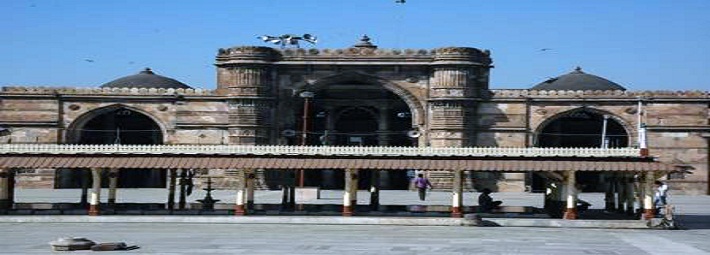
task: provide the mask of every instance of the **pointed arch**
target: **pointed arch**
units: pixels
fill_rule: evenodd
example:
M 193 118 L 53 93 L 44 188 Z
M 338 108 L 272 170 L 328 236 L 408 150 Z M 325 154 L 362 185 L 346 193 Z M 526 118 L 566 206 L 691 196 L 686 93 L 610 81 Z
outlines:
M 579 107 L 577 108 L 571 109 L 554 115 L 546 119 L 540 123 L 534 128 L 535 140 L 534 144 L 538 147 L 540 143 L 539 138 L 545 129 L 555 122 L 560 121 L 566 118 L 577 116 L 584 113 L 591 114 L 598 116 L 608 116 L 609 120 L 613 121 L 621 127 L 626 136 L 627 140 L 625 146 L 631 146 L 631 139 L 628 139 L 633 132 L 633 128 L 631 126 L 627 121 L 620 117 L 608 111 L 603 110 L 590 107 Z
M 309 90 L 319 90 L 327 88 L 329 85 L 341 83 L 352 82 L 364 83 L 374 85 L 380 86 L 386 90 L 391 92 L 399 97 L 408 107 L 412 115 L 413 125 L 420 126 L 424 125 L 424 108 L 421 102 L 411 93 L 397 84 L 386 79 L 368 74 L 358 71 L 346 71 L 319 79 L 307 86 Z
M 112 111 L 123 109 L 129 110 L 143 115 L 152 121 L 159 129 L 162 139 L 161 143 L 165 143 L 168 139 L 167 134 L 167 129 L 164 123 L 161 122 L 158 118 L 146 111 L 138 108 L 123 104 L 113 104 L 93 109 L 82 114 L 69 124 L 63 140 L 67 143 L 76 143 L 80 141 L 82 128 L 89 122 L 95 118 Z

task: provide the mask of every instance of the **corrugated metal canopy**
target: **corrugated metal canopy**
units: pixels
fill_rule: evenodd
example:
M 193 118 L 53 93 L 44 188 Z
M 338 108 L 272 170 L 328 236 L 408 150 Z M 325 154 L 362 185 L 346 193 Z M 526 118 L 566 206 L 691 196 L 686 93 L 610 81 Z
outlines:
M 678 170 L 674 165 L 637 158 L 613 159 L 567 158 L 554 157 L 544 158 L 488 157 L 474 158 L 470 157 L 462 158 L 392 158 L 312 157 L 243 157 L 212 155 L 196 155 L 192 156 L 184 155 L 47 155 L 0 155 L 0 168 L 124 168 L 147 169 L 308 169 L 367 169 L 400 170 L 412 169 L 427 170 L 460 170 L 513 172 L 534 171 L 564 171 L 568 170 L 587 171 L 670 171 Z

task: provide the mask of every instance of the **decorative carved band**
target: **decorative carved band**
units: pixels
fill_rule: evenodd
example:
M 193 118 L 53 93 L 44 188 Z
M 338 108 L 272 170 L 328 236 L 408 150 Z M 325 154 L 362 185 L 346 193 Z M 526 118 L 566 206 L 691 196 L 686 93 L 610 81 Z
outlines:
M 128 153 L 151 154 L 224 154 L 247 155 L 355 155 L 378 156 L 435 156 L 439 155 L 456 156 L 511 156 L 530 157 L 547 156 L 576 157 L 580 156 L 589 157 L 640 157 L 639 148 L 536 148 L 490 147 L 457 147 L 443 148 L 421 147 L 390 147 L 326 146 L 244 146 L 222 145 L 121 145 L 117 144 L 103 145 L 41 144 L 0 144 L 0 154 L 61 154 L 65 155 L 80 154 L 124 154 Z M 240 132 L 247 132 L 240 129 L 236 129 Z

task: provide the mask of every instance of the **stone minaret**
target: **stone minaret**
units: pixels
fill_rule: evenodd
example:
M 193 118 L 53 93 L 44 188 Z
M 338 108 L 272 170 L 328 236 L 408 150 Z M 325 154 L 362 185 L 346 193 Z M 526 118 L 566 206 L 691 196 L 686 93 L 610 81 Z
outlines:
M 475 116 L 477 99 L 488 89 L 488 75 L 491 61 L 487 53 L 474 48 L 449 47 L 436 49 L 432 64 L 432 71 L 429 89 L 429 101 L 428 105 L 429 117 L 429 137 L 430 145 L 434 147 L 466 147 L 475 145 L 475 132 L 476 120 Z
M 272 61 L 278 57 L 279 53 L 274 49 L 266 47 L 245 46 L 219 50 L 216 60 L 218 86 L 217 90 L 218 94 L 226 96 L 229 107 L 229 144 L 240 144 L 247 145 L 272 143 L 271 139 L 274 102 L 274 84 L 272 76 Z

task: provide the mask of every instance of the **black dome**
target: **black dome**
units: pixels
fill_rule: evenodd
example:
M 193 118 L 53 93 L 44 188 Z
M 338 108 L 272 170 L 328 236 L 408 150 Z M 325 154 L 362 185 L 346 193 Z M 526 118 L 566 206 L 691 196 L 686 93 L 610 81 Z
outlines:
M 531 90 L 620 90 L 624 91 L 626 89 L 620 85 L 606 79 L 593 75 L 582 72 L 581 68 L 577 67 L 575 70 L 567 74 L 547 80 L 531 88 Z
M 104 88 L 162 88 L 187 89 L 191 88 L 191 87 L 174 79 L 158 75 L 152 72 L 151 68 L 146 68 L 146 69 L 137 74 L 123 77 L 104 84 L 99 87 Z

